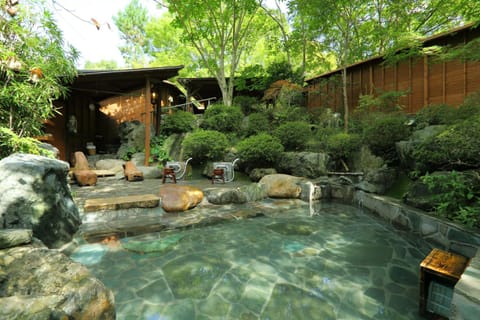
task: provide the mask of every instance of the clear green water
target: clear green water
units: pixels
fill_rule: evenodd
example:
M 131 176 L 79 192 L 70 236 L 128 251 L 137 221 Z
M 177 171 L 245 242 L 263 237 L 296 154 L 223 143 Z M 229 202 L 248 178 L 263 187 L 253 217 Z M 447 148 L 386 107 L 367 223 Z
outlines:
M 315 204 L 315 216 L 310 216 L 308 203 L 281 201 L 263 203 L 271 208 L 277 208 L 271 216 L 235 221 L 225 224 L 170 231 L 122 239 L 120 247 L 107 247 L 99 244 L 80 247 L 72 256 L 76 260 L 88 264 L 88 268 L 108 287 L 114 292 L 118 319 L 328 319 L 418 319 L 418 278 L 419 264 L 431 249 L 426 244 L 406 233 L 399 232 L 358 208 L 337 204 Z

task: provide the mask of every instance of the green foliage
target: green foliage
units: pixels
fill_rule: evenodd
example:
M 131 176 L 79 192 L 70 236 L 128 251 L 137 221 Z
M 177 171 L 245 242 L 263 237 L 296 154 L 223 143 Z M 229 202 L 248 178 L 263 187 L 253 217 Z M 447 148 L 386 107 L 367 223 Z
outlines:
M 176 133 L 183 133 L 188 132 L 193 130 L 196 118 L 194 114 L 182 110 L 178 110 L 170 114 L 166 115 L 161 125 L 162 134 L 168 135 Z
M 74 48 L 64 45 L 61 32 L 56 25 L 51 13 L 46 8 L 44 1 L 34 1 L 24 2 L 20 1 L 18 5 L 19 11 L 15 17 L 11 17 L 2 9 L 0 15 L 0 126 L 8 128 L 21 137 L 41 135 L 44 120 L 52 118 L 56 112 L 52 102 L 66 96 L 68 89 L 64 86 L 73 81 L 76 74 L 75 61 L 79 55 Z
M 309 140 L 312 136 L 312 133 L 310 125 L 308 122 L 300 121 L 294 121 L 292 122 L 287 122 L 281 125 L 275 130 L 274 134 L 281 142 L 285 149 L 285 150 L 289 151 L 304 150 L 306 147 Z
M 457 111 L 457 115 L 456 119 L 460 121 L 462 120 L 466 120 L 472 117 L 479 116 L 480 114 L 480 91 L 478 91 L 466 97 L 464 101 L 459 107 Z
M 363 136 L 363 142 L 369 147 L 373 154 L 382 158 L 387 162 L 394 162 L 398 160 L 398 156 L 396 152 L 395 145 L 396 142 L 407 139 L 410 134 L 410 128 L 405 124 L 407 117 L 401 113 L 391 113 L 387 114 L 377 115 L 373 121 L 364 121 Z
M 209 1 L 184 0 L 182 1 L 168 1 L 168 9 L 173 17 L 173 25 L 183 30 L 184 34 L 183 41 L 188 43 L 195 48 L 205 68 L 209 70 L 210 74 L 215 75 L 222 92 L 222 100 L 227 105 L 232 105 L 234 81 L 242 54 L 255 46 L 255 39 L 260 30 L 259 26 L 254 20 L 258 7 L 257 1 L 251 0 L 224 1 L 213 3 Z
M 159 165 L 160 165 L 167 161 L 171 160 L 167 149 L 165 144 L 166 138 L 165 136 L 153 136 L 150 142 L 150 155 L 149 162 L 151 163 L 157 161 Z
M 124 12 L 120 12 L 115 16 L 113 18 L 114 23 L 120 31 L 120 37 L 125 43 L 119 48 L 123 57 L 129 66 L 134 67 L 139 67 L 144 65 L 145 53 L 150 44 L 149 43 L 150 39 L 146 35 L 145 27 L 148 20 L 148 10 L 140 4 L 139 0 L 132 0 L 126 7 Z
M 478 168 L 480 165 L 479 159 L 480 151 L 480 114 L 469 119 L 454 124 L 447 127 L 447 129 L 425 141 L 413 152 L 413 157 L 417 164 L 417 169 L 422 172 L 429 171 L 431 172 L 438 169 L 449 170 L 455 169 L 460 170 L 468 168 Z
M 361 145 L 361 137 L 357 134 L 349 134 L 344 132 L 340 132 L 326 137 L 326 151 L 330 154 L 333 159 L 348 159 L 351 155 L 351 154 L 359 149 Z
M 239 106 L 241 110 L 244 115 L 248 115 L 255 111 L 255 104 L 256 106 L 259 102 L 257 98 L 249 96 L 236 96 L 233 101 L 234 105 L 235 105 Z
M 132 146 L 130 146 L 126 148 L 120 148 L 118 152 L 118 154 L 119 158 L 125 161 L 129 161 L 135 153 L 141 152 L 145 151 Z
M 303 83 L 303 78 L 301 73 L 299 70 L 295 71 L 292 69 L 292 65 L 288 63 L 285 59 L 281 61 L 277 61 L 273 62 L 267 67 L 266 72 L 267 76 L 266 83 L 267 87 L 276 81 L 281 80 L 288 80 L 294 83 L 301 84 Z
M 222 160 L 228 147 L 228 140 L 224 133 L 212 130 L 197 130 L 187 135 L 182 143 L 185 155 L 193 158 L 195 162 L 202 163 L 209 160 L 212 161 L 217 161 Z
M 248 167 L 255 167 L 257 168 L 273 166 L 279 160 L 284 149 L 279 139 L 266 133 L 260 133 L 260 134 L 249 137 L 237 144 L 237 153 L 244 164 Z
M 259 64 L 247 66 L 240 71 L 238 76 L 235 79 L 235 88 L 240 91 L 250 91 L 254 92 L 259 91 L 261 92 L 267 89 L 267 76 L 263 66 Z M 236 100 L 237 96 L 234 100 L 235 104 L 240 104 Z
M 460 174 L 454 170 L 446 174 L 426 175 L 421 178 L 422 182 L 426 184 L 431 191 L 434 192 L 434 201 L 436 202 L 435 213 L 440 216 L 466 225 L 472 227 L 480 227 L 480 178 L 477 172 L 473 178 L 469 180 L 465 174 Z
M 275 110 L 272 113 L 273 125 L 278 126 L 288 122 L 301 121 L 306 122 L 310 122 L 310 116 L 305 107 L 289 107 L 277 106 Z
M 455 120 L 457 110 L 450 106 L 445 104 L 438 105 L 430 105 L 423 108 L 415 115 L 416 128 L 422 128 L 429 125 L 452 124 Z
M 53 155 L 50 151 L 40 148 L 40 144 L 38 140 L 32 138 L 26 137 L 20 137 L 13 132 L 9 129 L 4 127 L 0 127 L 0 159 L 8 156 L 14 153 L 25 153 L 53 157 Z
M 225 133 L 232 132 L 236 132 L 240 131 L 243 115 L 239 107 L 235 106 L 228 106 L 221 104 L 213 104 L 206 109 L 203 120 L 201 126 L 203 129 L 219 131 Z
M 358 111 L 363 112 L 369 112 L 373 111 L 388 112 L 400 111 L 405 107 L 400 104 L 400 98 L 405 97 L 407 93 L 406 91 L 387 91 L 381 93 L 378 95 L 360 95 L 359 102 Z
M 260 112 L 256 112 L 249 115 L 247 119 L 247 123 L 246 127 L 244 131 L 245 136 L 249 136 L 257 134 L 263 132 L 270 131 L 271 128 L 270 123 L 269 117 L 264 113 Z

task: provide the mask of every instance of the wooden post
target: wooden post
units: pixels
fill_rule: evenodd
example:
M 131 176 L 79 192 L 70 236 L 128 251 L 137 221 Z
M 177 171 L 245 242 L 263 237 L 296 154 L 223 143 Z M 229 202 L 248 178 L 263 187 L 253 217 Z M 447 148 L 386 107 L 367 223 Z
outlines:
M 150 150 L 150 128 L 151 106 L 151 85 L 150 80 L 147 76 L 145 87 L 146 85 L 145 94 L 144 104 L 145 112 L 145 155 L 145 166 L 149 166 Z
M 424 88 L 423 89 L 424 101 L 423 105 L 426 106 L 428 105 L 429 101 L 429 72 L 428 67 L 429 69 L 428 62 L 428 57 L 429 56 L 425 55 L 423 61 L 424 72 L 423 73 L 424 76 L 423 77 Z

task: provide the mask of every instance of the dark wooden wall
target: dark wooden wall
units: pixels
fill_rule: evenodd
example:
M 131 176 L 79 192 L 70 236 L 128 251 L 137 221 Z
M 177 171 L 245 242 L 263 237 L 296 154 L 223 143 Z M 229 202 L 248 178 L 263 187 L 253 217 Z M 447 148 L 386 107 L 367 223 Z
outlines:
M 392 65 L 386 65 L 381 57 L 368 60 L 348 67 L 347 72 L 348 102 L 350 111 L 358 106 L 359 96 L 369 94 L 376 94 L 387 91 L 408 91 L 407 95 L 399 100 L 401 105 L 405 106 L 404 111 L 408 113 L 414 113 L 427 105 L 445 103 L 454 106 L 461 104 L 466 96 L 480 90 L 480 62 L 451 61 L 447 62 L 440 62 L 433 57 L 425 56 L 417 58 L 410 58 Z M 311 110 L 317 108 L 330 108 L 335 112 L 343 112 L 343 106 L 341 76 L 341 71 L 337 70 L 307 81 L 307 107 Z M 480 36 L 480 29 L 465 28 L 458 31 L 431 38 L 424 42 L 424 46 L 441 45 L 453 45 L 464 44 Z

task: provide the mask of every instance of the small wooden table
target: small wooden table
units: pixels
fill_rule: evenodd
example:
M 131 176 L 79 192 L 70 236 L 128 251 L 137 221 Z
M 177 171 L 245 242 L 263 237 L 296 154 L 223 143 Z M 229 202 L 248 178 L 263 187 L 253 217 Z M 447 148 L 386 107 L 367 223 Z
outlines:
M 440 319 L 449 319 L 438 315 L 427 310 L 428 289 L 432 280 L 446 286 L 452 287 L 453 288 L 460 278 L 468 264 L 469 259 L 463 256 L 441 250 L 434 248 L 429 254 L 420 264 L 420 292 L 419 311 L 421 315 L 429 318 Z

